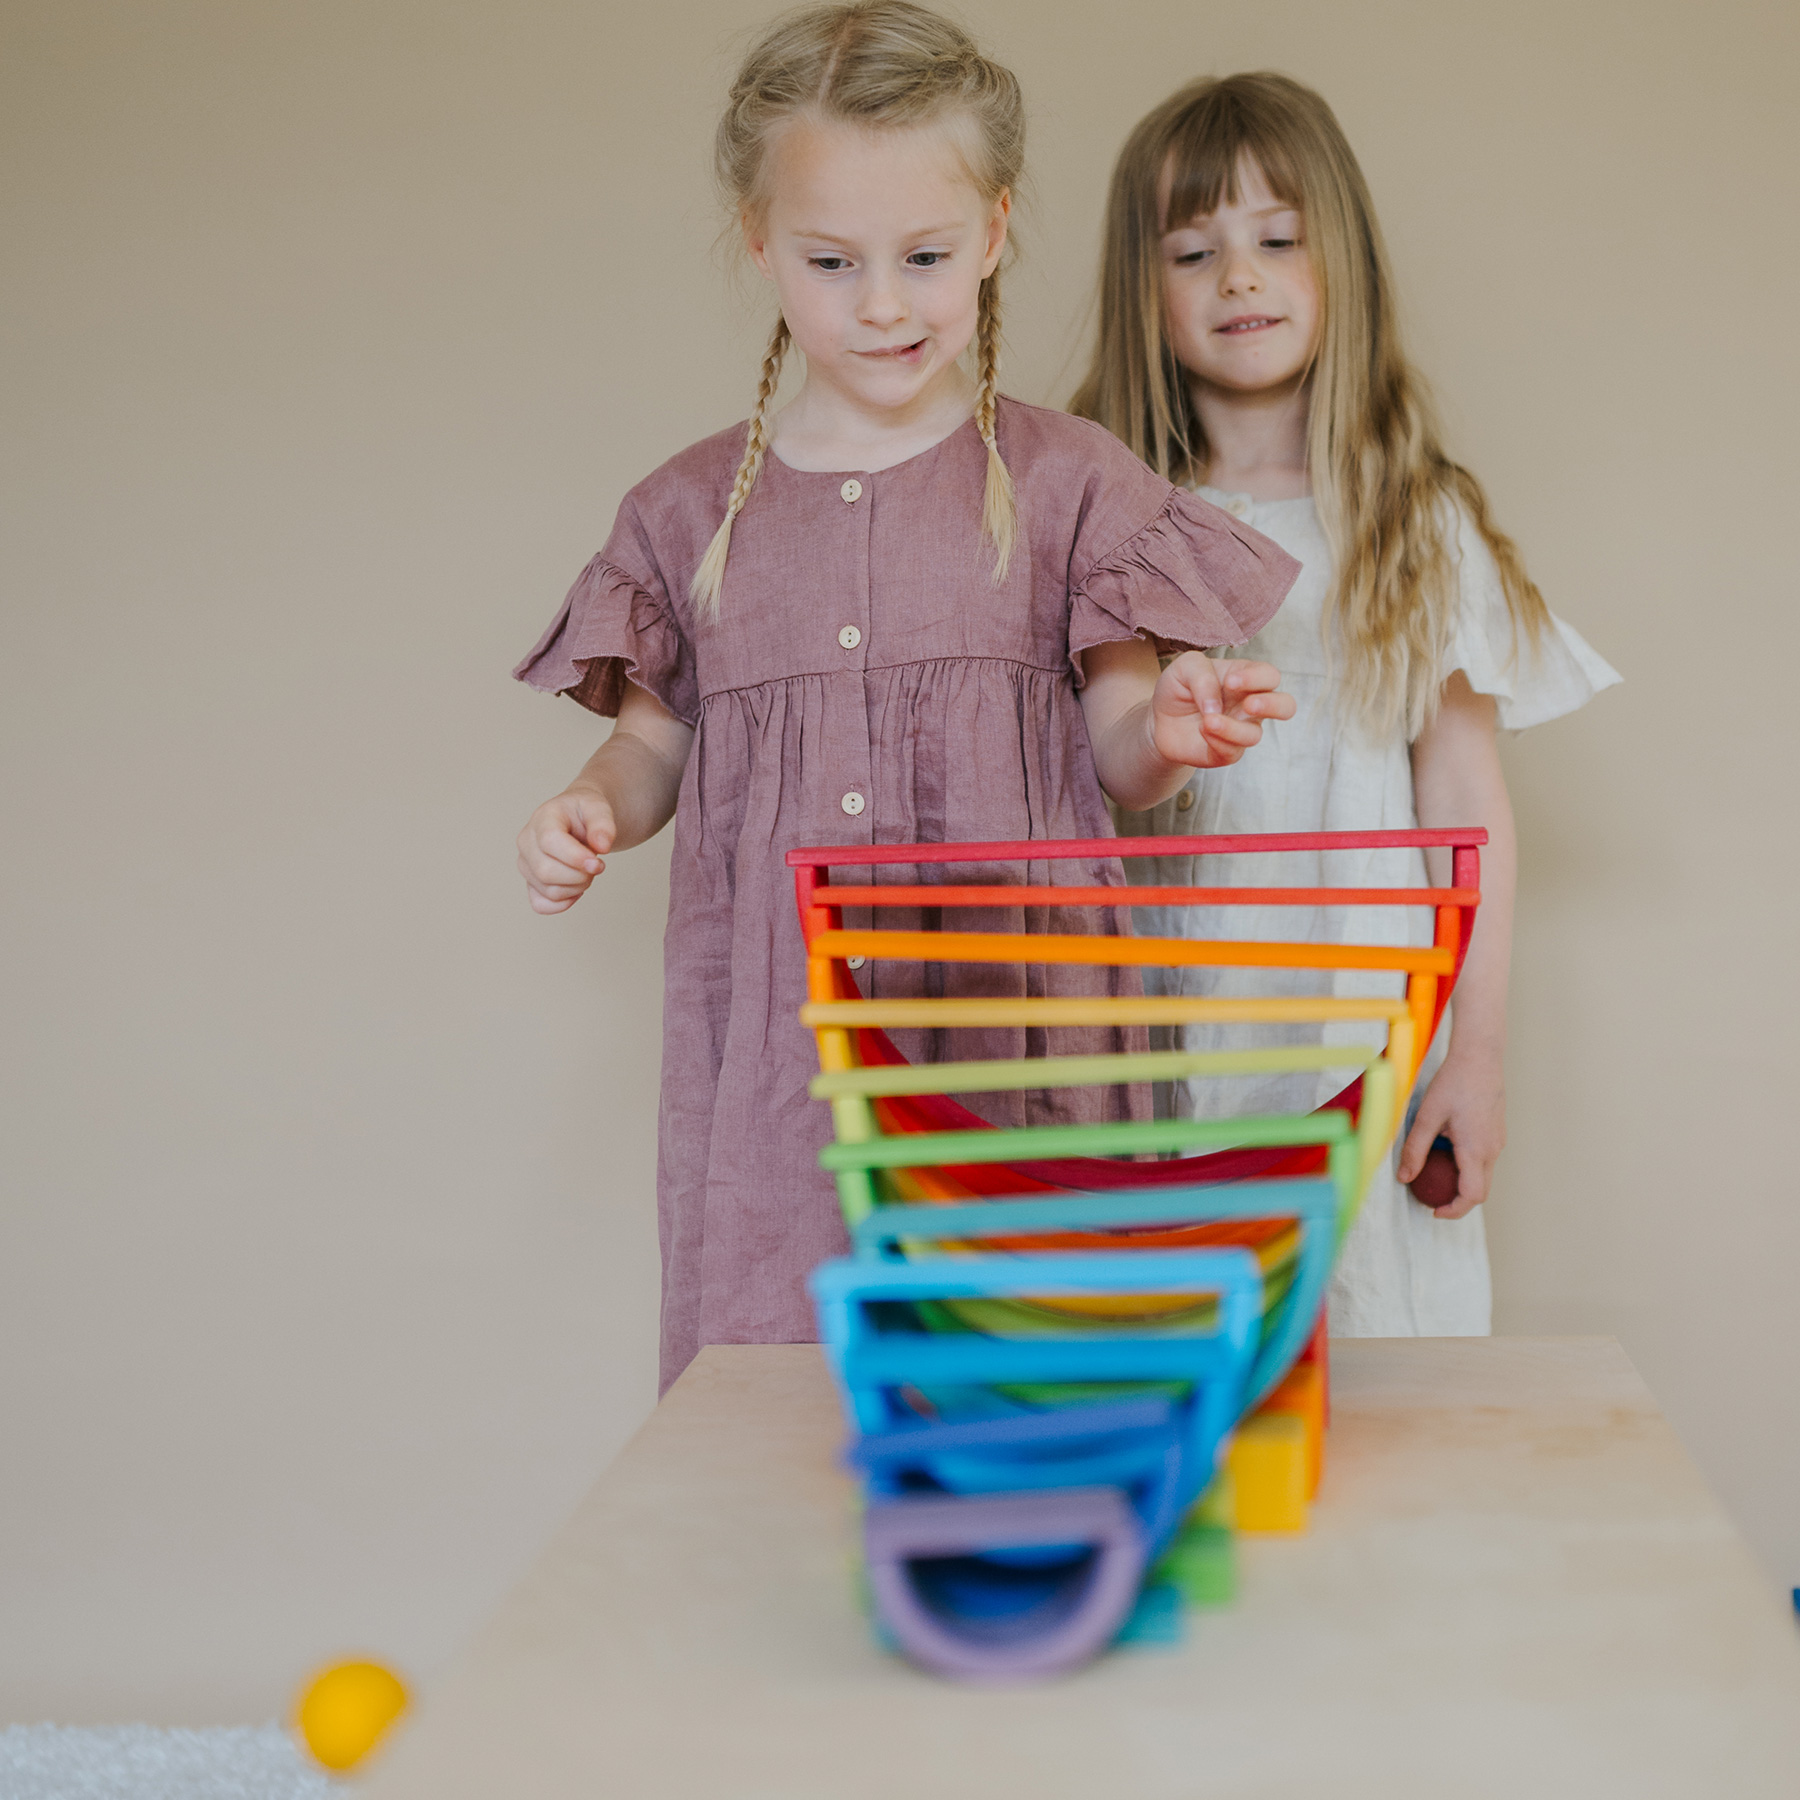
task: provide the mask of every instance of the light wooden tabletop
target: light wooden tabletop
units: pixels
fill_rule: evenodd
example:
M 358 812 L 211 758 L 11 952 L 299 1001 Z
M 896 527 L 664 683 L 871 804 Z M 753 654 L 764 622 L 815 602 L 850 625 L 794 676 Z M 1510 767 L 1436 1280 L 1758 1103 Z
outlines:
M 1181 1648 L 1118 1651 L 1073 1679 L 1030 1690 L 963 1691 L 914 1672 L 875 1649 L 850 1599 L 851 1487 L 832 1465 L 843 1427 L 817 1350 L 799 1346 L 706 1349 L 366 1778 L 370 1800 L 1195 1800 L 1560 1800 L 1793 1800 L 1800 1792 L 1800 1639 L 1774 1585 L 1755 1564 L 1616 1343 L 1602 1338 L 1338 1341 L 1326 1480 L 1307 1536 L 1243 1540 L 1241 1595 L 1232 1608 L 1193 1614 Z

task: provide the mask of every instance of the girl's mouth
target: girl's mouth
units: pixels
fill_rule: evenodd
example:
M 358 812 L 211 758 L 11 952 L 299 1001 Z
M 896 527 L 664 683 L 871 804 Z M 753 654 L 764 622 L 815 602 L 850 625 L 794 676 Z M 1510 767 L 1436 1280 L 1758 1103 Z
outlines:
M 1220 335 L 1247 335 L 1276 326 L 1283 322 L 1280 318 L 1264 315 L 1238 317 L 1216 328 Z
M 921 361 L 927 340 L 922 338 L 910 344 L 857 352 L 859 356 L 874 360 L 887 360 L 908 363 Z

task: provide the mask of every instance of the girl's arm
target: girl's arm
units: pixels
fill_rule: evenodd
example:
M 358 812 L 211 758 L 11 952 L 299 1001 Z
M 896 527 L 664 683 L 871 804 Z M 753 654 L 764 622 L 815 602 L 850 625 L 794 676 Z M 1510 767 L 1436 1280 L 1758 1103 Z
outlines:
M 1516 844 L 1512 811 L 1498 755 L 1495 701 L 1474 692 L 1460 671 L 1446 683 L 1439 711 L 1411 750 L 1416 808 L 1421 827 L 1486 826 L 1490 839 L 1482 854 L 1482 898 L 1454 1001 L 1452 1034 L 1446 1059 L 1423 1096 L 1416 1121 L 1403 1147 L 1397 1175 L 1404 1185 L 1418 1176 L 1435 1136 L 1446 1134 L 1454 1144 L 1459 1198 L 1437 1215 L 1448 1220 L 1463 1217 L 1488 1196 L 1493 1167 L 1505 1140 L 1503 1063 L 1516 865 Z M 1428 851 L 1433 883 L 1446 884 L 1450 874 L 1450 852 Z
M 564 791 L 535 810 L 518 839 L 518 862 L 533 909 L 541 914 L 561 913 L 571 907 L 603 869 L 605 854 L 637 845 L 655 834 L 673 815 L 694 732 L 645 690 L 627 682 L 613 732 Z
M 1176 791 L 1196 768 L 1222 767 L 1235 762 L 1261 739 L 1261 720 L 1293 718 L 1294 698 L 1278 692 L 1279 672 L 1266 662 L 1209 659 L 1197 652 L 1184 653 L 1159 672 L 1157 651 L 1142 638 L 1099 644 L 1082 652 L 1085 683 L 1080 694 L 1097 773 L 1104 791 L 1126 811 L 1147 811 Z

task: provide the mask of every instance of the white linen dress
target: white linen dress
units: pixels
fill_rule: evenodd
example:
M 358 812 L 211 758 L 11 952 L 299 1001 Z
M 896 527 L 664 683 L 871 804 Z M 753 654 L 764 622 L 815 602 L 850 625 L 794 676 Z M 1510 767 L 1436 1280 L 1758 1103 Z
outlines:
M 1311 498 L 1266 502 L 1203 487 L 1200 495 L 1279 544 L 1303 564 L 1302 573 L 1272 620 L 1248 643 L 1225 654 L 1269 660 L 1298 704 L 1294 720 L 1265 725 L 1261 744 L 1230 769 L 1198 772 L 1186 788 L 1151 812 L 1116 815 L 1122 836 L 1411 829 L 1417 824 L 1408 744 L 1400 732 L 1380 742 L 1336 712 L 1322 625 L 1333 572 L 1329 548 Z M 1460 1221 L 1443 1221 L 1412 1198 L 1395 1177 L 1398 1146 L 1374 1179 L 1343 1252 L 1329 1295 L 1329 1330 L 1336 1336 L 1486 1335 L 1490 1330 L 1491 1290 L 1482 1208 Z M 1495 697 L 1500 728 L 1516 731 L 1570 713 L 1621 677 L 1561 619 L 1535 652 L 1521 634 L 1517 649 L 1497 567 L 1484 540 L 1465 517 L 1459 533 L 1461 603 L 1445 675 L 1462 670 L 1474 691 Z M 1133 915 L 1139 935 L 1430 945 L 1431 909 L 1269 907 L 1256 909 L 1140 908 Z M 1424 856 L 1415 850 L 1128 860 L 1127 878 L 1138 885 L 1413 886 L 1428 882 Z M 1340 1090 L 1353 1070 L 1177 1084 L 1158 1088 L 1158 1108 L 1205 1115 L 1311 1110 Z M 1146 970 L 1146 992 L 1215 994 L 1268 993 L 1399 996 L 1404 978 L 1380 973 L 1206 969 Z M 1373 1029 L 1352 1024 L 1282 1028 L 1195 1026 L 1179 1028 L 1184 1048 L 1206 1049 L 1286 1042 L 1355 1041 Z M 1435 1043 L 1414 1099 L 1442 1059 L 1446 1030 Z

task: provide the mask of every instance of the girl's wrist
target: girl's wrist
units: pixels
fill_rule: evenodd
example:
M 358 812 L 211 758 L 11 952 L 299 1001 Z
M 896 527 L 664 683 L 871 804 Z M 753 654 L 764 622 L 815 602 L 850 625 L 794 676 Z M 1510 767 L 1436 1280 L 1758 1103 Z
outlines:
M 1138 786 L 1145 796 L 1141 804 L 1131 810 L 1148 810 L 1161 804 L 1186 784 L 1193 771 L 1191 766 L 1164 754 L 1157 741 L 1155 711 L 1152 701 L 1144 701 L 1143 716 L 1137 739 Z
M 584 771 L 576 776 L 563 791 L 562 799 L 580 802 L 601 802 L 611 809 L 615 807 L 614 799 L 605 782 Z
M 1143 702 L 1143 718 L 1141 730 L 1141 753 L 1146 776 L 1153 781 L 1183 783 L 1192 772 L 1192 766 L 1166 755 L 1158 743 L 1156 710 L 1153 699 Z
M 1147 772 L 1154 770 L 1158 764 L 1166 762 L 1157 744 L 1154 699 L 1146 699 L 1142 704 L 1139 731 L 1140 753 L 1142 765 Z
M 1498 1073 L 1504 1066 L 1504 1038 L 1487 1035 L 1464 1038 L 1453 1031 L 1450 1044 L 1447 1048 L 1443 1066 L 1447 1068 L 1453 1065 L 1463 1070 Z

